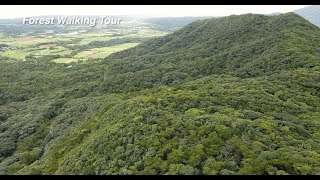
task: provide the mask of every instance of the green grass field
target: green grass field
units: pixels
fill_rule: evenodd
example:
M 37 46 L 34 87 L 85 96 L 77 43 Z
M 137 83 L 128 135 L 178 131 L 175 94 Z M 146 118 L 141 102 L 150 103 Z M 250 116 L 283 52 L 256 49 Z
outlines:
M 81 52 L 74 56 L 76 58 L 83 59 L 94 58 L 104 58 L 108 56 L 113 53 L 121 51 L 126 49 L 131 48 L 138 45 L 140 43 L 126 43 L 118 45 L 109 47 L 99 48 L 89 49 L 91 50 Z
M 58 36 L 59 37 L 55 37 L 49 38 L 48 42 L 54 42 L 52 43 L 62 41 L 66 42 L 74 40 L 75 38 L 70 37 Z
M 56 46 L 51 49 L 50 48 L 40 49 L 37 50 L 32 52 L 33 55 L 60 55 L 62 56 L 71 54 L 72 51 L 64 47 L 60 46 Z
M 141 38 L 154 37 L 163 36 L 167 34 L 168 33 L 160 31 L 148 29 L 140 29 L 135 32 L 126 36 L 129 38 Z
M 46 48 L 30 48 L 14 50 L 4 52 L 3 55 L 4 56 L 15 59 L 20 60 L 26 59 L 25 58 L 25 56 L 30 55 L 38 56 L 53 55 L 58 55 L 63 56 L 70 55 L 72 51 L 64 47 L 60 46 L 56 46 L 52 48 L 54 49 Z
M 107 35 L 103 33 L 79 33 L 81 34 L 73 35 L 72 35 L 68 37 L 77 38 L 81 38 L 96 37 L 103 37 Z
M 29 37 L 26 37 L 22 38 L 4 38 L 0 40 L 0 44 L 6 44 L 10 46 L 20 47 L 22 48 L 34 46 L 40 43 L 42 43 L 50 41 L 50 39 L 46 38 L 35 38 Z
M 105 36 L 101 37 L 103 36 L 98 37 L 94 36 L 95 37 L 87 37 L 82 39 L 78 44 L 79 45 L 86 45 L 92 42 L 97 41 L 103 41 L 110 40 L 111 37 Z
M 13 50 L 11 51 L 7 51 L 3 53 L 3 57 L 4 56 L 15 59 L 19 60 L 23 60 L 26 58 L 24 57 L 30 54 L 30 53 L 19 50 Z
M 68 63 L 75 62 L 79 59 L 86 61 L 89 59 L 93 59 L 104 58 L 108 56 L 113 53 L 121 51 L 126 49 L 131 48 L 139 44 L 140 43 L 125 43 L 118 45 L 109 47 L 97 48 L 89 49 L 81 52 L 74 56 L 74 58 L 62 58 L 54 60 L 54 62 L 59 63 Z M 37 57 L 41 56 L 52 55 L 69 56 L 72 52 L 73 51 L 69 49 L 61 46 L 50 46 L 52 47 L 42 48 L 37 47 L 31 48 L 21 49 L 8 51 L 3 53 L 2 55 L 11 58 L 19 60 L 24 60 L 27 55 L 32 55 Z
M 78 59 L 70 58 L 57 58 L 59 59 L 54 59 L 53 62 L 57 63 L 66 64 L 74 62 L 78 62 Z

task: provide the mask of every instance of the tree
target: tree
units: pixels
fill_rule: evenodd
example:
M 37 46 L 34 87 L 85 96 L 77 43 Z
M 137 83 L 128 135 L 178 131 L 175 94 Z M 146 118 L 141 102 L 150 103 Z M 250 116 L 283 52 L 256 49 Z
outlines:
M 178 149 L 173 149 L 171 153 L 168 154 L 168 156 L 167 160 L 169 164 L 177 164 L 181 163 L 184 159 L 185 155 L 182 148 L 181 149 L 181 145 Z
M 204 175 L 215 175 L 219 174 L 220 171 L 223 165 L 223 162 L 215 161 L 215 160 L 211 158 L 207 160 L 206 161 L 203 167 L 203 171 L 202 171 Z
M 192 167 L 196 167 L 196 166 L 200 165 L 200 164 L 205 156 L 204 147 L 202 144 L 199 144 L 195 146 L 191 151 L 189 155 L 189 159 L 188 162 Z

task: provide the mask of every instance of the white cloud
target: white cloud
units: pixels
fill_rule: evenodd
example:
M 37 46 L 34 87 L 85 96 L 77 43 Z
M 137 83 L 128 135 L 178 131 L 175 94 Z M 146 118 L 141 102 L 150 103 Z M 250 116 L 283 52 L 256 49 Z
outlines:
M 288 12 L 305 7 L 304 5 L 163 5 L 159 6 L 151 5 L 125 5 L 127 6 L 119 5 L 98 5 L 100 6 L 92 5 L 58 5 L 54 6 L 40 5 L 21 5 L 17 6 L 7 5 L 0 5 L 0 18 L 16 18 L 30 16 L 53 15 L 125 15 L 144 16 L 165 17 L 202 16 L 224 16 L 234 14 L 238 15 L 239 14 L 251 13 L 268 14 L 275 12 Z

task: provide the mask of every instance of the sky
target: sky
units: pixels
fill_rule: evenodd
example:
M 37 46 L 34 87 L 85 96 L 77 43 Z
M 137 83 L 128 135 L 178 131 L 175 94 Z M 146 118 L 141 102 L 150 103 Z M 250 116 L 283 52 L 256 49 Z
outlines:
M 196 16 L 226 16 L 234 14 L 236 15 L 248 13 L 263 14 L 270 14 L 276 12 L 281 12 L 283 13 L 293 11 L 307 6 L 304 5 L 54 5 L 56 6 L 48 5 L 0 5 L 0 19 L 20 18 L 33 16 L 56 15 L 84 15 L 82 16 L 91 15 L 128 15 L 140 17 L 173 17 Z

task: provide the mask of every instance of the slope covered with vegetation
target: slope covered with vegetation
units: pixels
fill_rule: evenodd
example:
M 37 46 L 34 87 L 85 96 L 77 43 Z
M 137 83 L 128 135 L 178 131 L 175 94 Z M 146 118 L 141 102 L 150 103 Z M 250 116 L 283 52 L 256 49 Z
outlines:
M 182 29 L 166 36 L 150 40 L 130 49 L 116 53 L 100 61 L 94 61 L 88 64 L 56 64 L 49 61 L 30 60 L 23 62 L 8 62 L 4 59 L 0 61 L 0 140 L 0 174 L 224 174 L 319 174 L 320 168 L 320 29 L 296 14 L 290 13 L 277 16 L 254 15 L 250 14 L 197 21 L 188 25 Z

